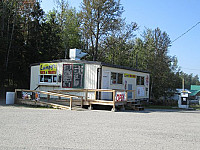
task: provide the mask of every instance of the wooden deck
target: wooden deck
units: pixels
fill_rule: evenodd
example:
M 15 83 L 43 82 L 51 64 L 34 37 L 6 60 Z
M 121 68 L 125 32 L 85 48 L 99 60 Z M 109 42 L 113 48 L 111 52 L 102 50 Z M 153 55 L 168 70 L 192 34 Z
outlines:
M 136 110 L 144 110 L 141 108 L 136 107 L 135 102 L 135 92 L 134 90 L 130 90 L 104 89 L 91 89 L 71 90 L 65 90 L 45 91 L 28 90 L 22 89 L 16 89 L 15 91 L 16 95 L 16 99 L 15 102 L 21 104 L 36 105 L 49 107 L 73 110 L 71 109 L 83 108 L 83 106 L 89 106 L 89 109 L 92 109 L 92 105 L 107 105 L 112 107 L 112 111 L 116 111 L 117 108 L 120 108 L 125 109 L 128 104 L 129 108 Z M 101 100 L 97 99 L 97 94 L 101 93 L 102 92 L 108 92 L 112 93 L 112 100 Z M 122 92 L 126 93 L 124 99 L 122 99 L 118 100 L 116 94 L 118 92 Z M 128 99 L 128 92 L 133 92 L 133 99 Z M 88 93 L 93 93 L 94 95 L 94 99 L 89 99 L 88 97 Z M 36 98 L 36 93 L 37 93 L 41 94 L 46 96 L 44 97 L 40 97 L 40 99 Z M 22 93 L 32 94 L 29 96 L 25 97 L 24 98 Z M 74 92 L 79 93 L 79 95 L 72 94 L 68 94 Z M 82 95 L 84 96 L 79 96 Z

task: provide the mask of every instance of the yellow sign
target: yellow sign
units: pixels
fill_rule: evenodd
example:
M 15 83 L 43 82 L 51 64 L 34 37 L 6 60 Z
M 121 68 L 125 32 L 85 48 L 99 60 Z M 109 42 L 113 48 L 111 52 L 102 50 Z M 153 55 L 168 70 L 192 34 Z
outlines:
M 126 73 L 125 72 L 124 77 L 131 78 L 136 78 L 136 75 L 132 74 L 128 74 Z
M 57 72 L 57 64 L 55 63 L 40 63 L 40 74 L 56 74 Z

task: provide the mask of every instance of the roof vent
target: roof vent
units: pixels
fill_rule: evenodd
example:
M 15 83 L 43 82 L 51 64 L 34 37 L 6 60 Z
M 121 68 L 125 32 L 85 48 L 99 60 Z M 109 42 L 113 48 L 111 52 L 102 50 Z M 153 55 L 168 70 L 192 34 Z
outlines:
M 88 54 L 80 51 L 82 50 L 80 49 L 75 49 L 77 48 L 73 49 L 70 49 L 69 56 L 70 60 L 79 60 L 86 55 Z

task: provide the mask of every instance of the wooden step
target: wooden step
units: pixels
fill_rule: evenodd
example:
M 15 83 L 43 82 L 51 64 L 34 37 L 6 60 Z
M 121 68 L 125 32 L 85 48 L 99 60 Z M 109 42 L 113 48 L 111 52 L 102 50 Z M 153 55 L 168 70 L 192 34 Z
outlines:
M 144 109 L 144 107 L 136 107 L 135 110 L 139 111 L 143 111 Z
M 131 106 L 140 107 L 141 107 L 141 104 L 134 104 Z

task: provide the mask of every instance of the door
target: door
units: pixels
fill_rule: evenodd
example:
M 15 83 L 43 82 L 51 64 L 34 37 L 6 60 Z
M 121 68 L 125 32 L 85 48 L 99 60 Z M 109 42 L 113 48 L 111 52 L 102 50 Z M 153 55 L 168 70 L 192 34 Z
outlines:
M 132 99 L 132 94 L 133 96 L 132 92 L 128 92 L 128 99 Z M 128 90 L 132 90 L 132 84 L 128 84 Z
M 109 88 L 110 83 L 109 78 L 109 72 L 103 72 L 102 79 L 102 89 L 109 89 L 110 87 Z M 102 100 L 106 100 L 110 99 L 110 97 L 111 93 L 106 92 L 102 92 L 101 97 Z

